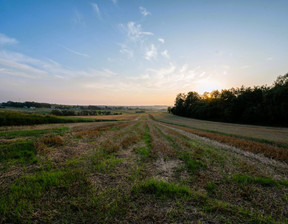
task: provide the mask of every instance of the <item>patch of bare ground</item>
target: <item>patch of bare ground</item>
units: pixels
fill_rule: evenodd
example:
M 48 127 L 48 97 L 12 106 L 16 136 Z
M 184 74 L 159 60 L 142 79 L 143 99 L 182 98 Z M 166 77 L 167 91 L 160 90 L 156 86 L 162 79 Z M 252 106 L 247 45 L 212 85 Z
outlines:
M 182 165 L 182 162 L 179 160 L 174 160 L 176 159 L 170 160 L 165 160 L 161 157 L 156 160 L 153 165 L 154 165 L 152 169 L 153 169 L 153 178 L 155 178 L 157 180 L 163 180 L 169 182 L 175 179 L 175 169 L 181 165 Z

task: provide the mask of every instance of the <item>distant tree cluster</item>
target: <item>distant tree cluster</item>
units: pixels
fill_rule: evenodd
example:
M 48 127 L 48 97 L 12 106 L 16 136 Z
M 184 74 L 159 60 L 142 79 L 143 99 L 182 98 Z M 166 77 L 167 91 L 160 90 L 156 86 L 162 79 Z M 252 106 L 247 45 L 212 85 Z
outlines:
M 196 92 L 188 92 L 187 94 L 181 93 L 177 95 L 174 107 L 168 109 L 168 111 L 176 115 L 200 119 L 240 123 L 288 126 L 288 73 L 283 76 L 279 76 L 271 87 L 264 86 L 248 87 L 234 88 L 220 91 L 216 90 L 210 93 L 206 92 L 202 95 L 200 95 Z

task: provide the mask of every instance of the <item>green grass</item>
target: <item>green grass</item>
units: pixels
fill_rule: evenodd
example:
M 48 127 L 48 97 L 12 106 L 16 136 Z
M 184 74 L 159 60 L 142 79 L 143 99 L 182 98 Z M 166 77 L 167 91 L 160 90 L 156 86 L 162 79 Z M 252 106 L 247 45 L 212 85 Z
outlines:
M 205 187 L 208 193 L 211 194 L 215 194 L 216 192 L 216 186 L 214 182 L 211 182 L 207 183 L 206 187 Z
M 27 130 L 9 131 L 1 131 L 0 134 L 0 139 L 11 139 L 21 137 L 38 137 L 45 134 L 62 135 L 68 131 L 70 129 L 67 127 L 57 127 L 59 128 L 43 129 L 35 129 Z
M 149 158 L 149 150 L 145 147 L 139 147 L 135 149 L 134 152 L 140 155 L 142 155 L 142 156 L 147 158 L 148 156 Z
M 98 148 L 99 149 L 95 149 L 92 155 L 89 155 L 90 165 L 90 170 L 93 172 L 97 171 L 100 172 L 110 172 L 114 170 L 122 161 L 121 159 L 115 157 L 115 155 L 108 153 Z
M 206 166 L 203 161 L 200 161 L 202 160 L 192 158 L 192 156 L 188 153 L 187 152 L 183 153 L 180 157 L 180 159 L 182 159 L 185 163 L 189 171 L 192 173 L 196 171 L 201 168 L 206 168 Z
M 151 180 L 147 180 L 140 184 L 133 186 L 132 191 L 132 193 L 139 194 L 137 193 L 153 194 L 158 197 L 170 198 L 181 197 L 188 197 L 192 196 L 191 192 L 189 188 L 185 186 L 180 186 L 173 183 L 169 183 L 164 181 L 158 181 L 153 179 Z
M 288 185 L 288 180 L 274 180 L 268 177 L 254 177 L 249 175 L 243 174 L 234 174 L 231 179 L 236 182 L 246 185 L 251 184 L 259 184 L 263 186 L 269 187 L 274 186 L 279 186 L 283 185 L 287 187 Z
M 33 141 L 29 140 L 21 140 L 23 141 L 12 142 L 12 143 L 0 145 L 0 162 L 5 162 L 9 161 L 14 160 L 18 161 L 22 163 L 37 163 L 38 159 L 37 159 Z
M 144 141 L 148 148 L 148 150 L 151 150 L 152 148 L 152 142 L 150 134 L 150 131 L 147 123 L 146 122 L 144 137 Z

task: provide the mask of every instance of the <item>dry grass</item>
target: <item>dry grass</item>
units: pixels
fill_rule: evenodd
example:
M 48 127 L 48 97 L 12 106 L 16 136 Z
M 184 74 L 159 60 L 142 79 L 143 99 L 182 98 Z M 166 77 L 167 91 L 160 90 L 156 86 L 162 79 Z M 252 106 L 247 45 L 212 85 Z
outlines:
M 107 140 L 101 143 L 101 147 L 105 152 L 110 153 L 114 153 L 118 151 L 119 149 L 119 145 L 111 140 L 109 139 L 107 139 Z
M 34 143 L 34 146 L 36 150 L 38 153 L 42 153 L 46 154 L 51 152 L 50 146 L 51 147 L 59 147 L 64 145 L 64 138 L 61 136 L 46 136 L 48 137 L 43 137 L 38 141 Z
M 126 149 L 130 146 L 134 144 L 135 144 L 140 140 L 138 136 L 134 135 L 128 135 L 127 137 L 122 140 L 120 145 L 125 149 Z

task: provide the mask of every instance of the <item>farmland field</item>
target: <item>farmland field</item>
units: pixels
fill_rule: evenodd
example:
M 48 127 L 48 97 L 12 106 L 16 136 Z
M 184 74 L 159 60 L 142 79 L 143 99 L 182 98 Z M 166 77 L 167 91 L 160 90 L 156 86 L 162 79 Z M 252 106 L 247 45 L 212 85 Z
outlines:
M 50 124 L 30 126 L 4 127 L 0 128 L 0 223 L 154 223 L 288 223 L 288 129 L 230 124 L 202 121 L 174 116 L 164 113 L 150 113 L 152 114 L 123 115 L 112 117 L 118 121 L 60 124 Z

